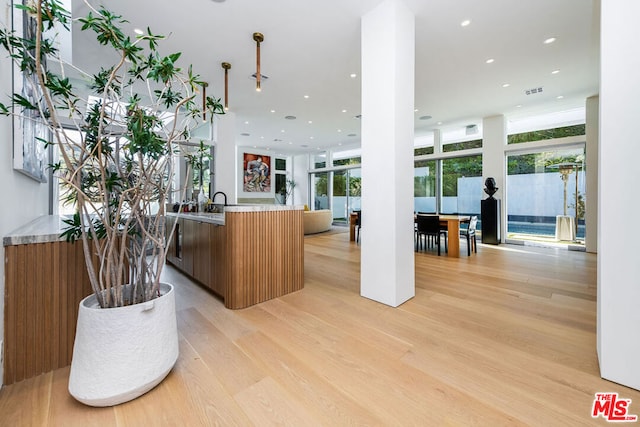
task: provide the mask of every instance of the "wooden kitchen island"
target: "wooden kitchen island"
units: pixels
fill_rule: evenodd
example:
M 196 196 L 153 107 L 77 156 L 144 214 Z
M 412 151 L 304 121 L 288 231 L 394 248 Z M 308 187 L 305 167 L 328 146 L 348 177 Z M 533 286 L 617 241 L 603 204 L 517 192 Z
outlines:
M 302 289 L 304 285 L 304 247 L 303 206 L 254 205 L 226 206 L 224 214 L 206 213 L 167 213 L 167 236 L 175 224 L 176 230 L 169 242 L 167 261 L 221 297 L 226 307 L 232 309 L 240 309 Z

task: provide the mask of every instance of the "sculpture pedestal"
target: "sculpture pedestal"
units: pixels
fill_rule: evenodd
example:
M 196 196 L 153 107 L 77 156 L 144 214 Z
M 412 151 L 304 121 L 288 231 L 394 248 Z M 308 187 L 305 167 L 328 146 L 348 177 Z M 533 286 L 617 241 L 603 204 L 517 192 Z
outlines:
M 556 218 L 556 223 L 555 236 L 556 240 L 563 241 L 574 241 L 576 237 L 575 230 L 575 221 L 574 217 L 561 215 L 557 215 Z

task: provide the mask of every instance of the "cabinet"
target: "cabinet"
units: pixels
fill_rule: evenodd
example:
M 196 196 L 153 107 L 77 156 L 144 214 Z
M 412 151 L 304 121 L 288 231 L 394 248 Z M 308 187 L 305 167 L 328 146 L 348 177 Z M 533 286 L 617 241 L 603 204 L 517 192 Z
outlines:
M 192 243 L 189 247 L 185 247 L 185 250 L 190 253 L 193 260 L 193 277 L 198 281 L 210 288 L 210 273 L 211 253 L 209 240 L 210 238 L 210 230 L 213 225 L 211 224 L 199 221 L 187 221 L 193 224 L 192 237 Z

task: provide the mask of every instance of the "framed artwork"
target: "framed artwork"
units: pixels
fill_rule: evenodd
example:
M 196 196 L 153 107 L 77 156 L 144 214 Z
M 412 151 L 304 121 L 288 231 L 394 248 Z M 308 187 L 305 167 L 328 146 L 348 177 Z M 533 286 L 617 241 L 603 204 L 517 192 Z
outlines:
M 44 141 L 51 141 L 51 134 L 40 112 L 41 111 L 25 110 L 21 106 L 13 104 L 13 168 L 42 183 L 47 182 L 48 152 Z M 35 105 L 37 100 L 41 98 L 41 90 L 31 82 L 28 74 L 22 72 L 17 64 L 13 64 L 13 93 L 19 94 L 28 99 Z M 33 38 L 36 31 L 36 20 L 30 17 L 22 10 L 15 8 L 14 4 L 22 4 L 17 0 L 12 3 L 13 30 L 23 38 Z
M 271 193 L 271 156 L 267 156 L 259 154 L 244 153 L 243 158 L 243 191 L 247 193 Z

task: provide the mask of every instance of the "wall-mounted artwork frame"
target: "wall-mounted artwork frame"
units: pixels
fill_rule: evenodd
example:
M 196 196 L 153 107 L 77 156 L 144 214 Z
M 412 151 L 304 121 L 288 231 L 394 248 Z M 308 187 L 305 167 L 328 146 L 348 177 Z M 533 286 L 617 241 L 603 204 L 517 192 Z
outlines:
M 243 161 L 242 180 L 243 184 L 242 191 L 246 193 L 272 193 L 271 182 L 271 156 L 259 154 L 247 153 L 243 153 Z
M 42 183 L 47 182 L 48 152 L 44 141 L 51 141 L 51 134 L 40 111 L 25 110 L 18 105 L 13 105 L 13 168 L 18 171 Z M 13 93 L 19 94 L 35 103 L 38 98 L 42 96 L 41 91 L 38 87 L 29 82 L 28 76 L 21 71 L 19 65 L 14 63 L 12 69 Z M 34 18 L 28 17 L 24 11 L 15 7 L 16 4 L 23 4 L 20 0 L 12 1 L 12 27 L 16 34 L 24 38 L 32 38 L 36 30 L 36 22 Z

